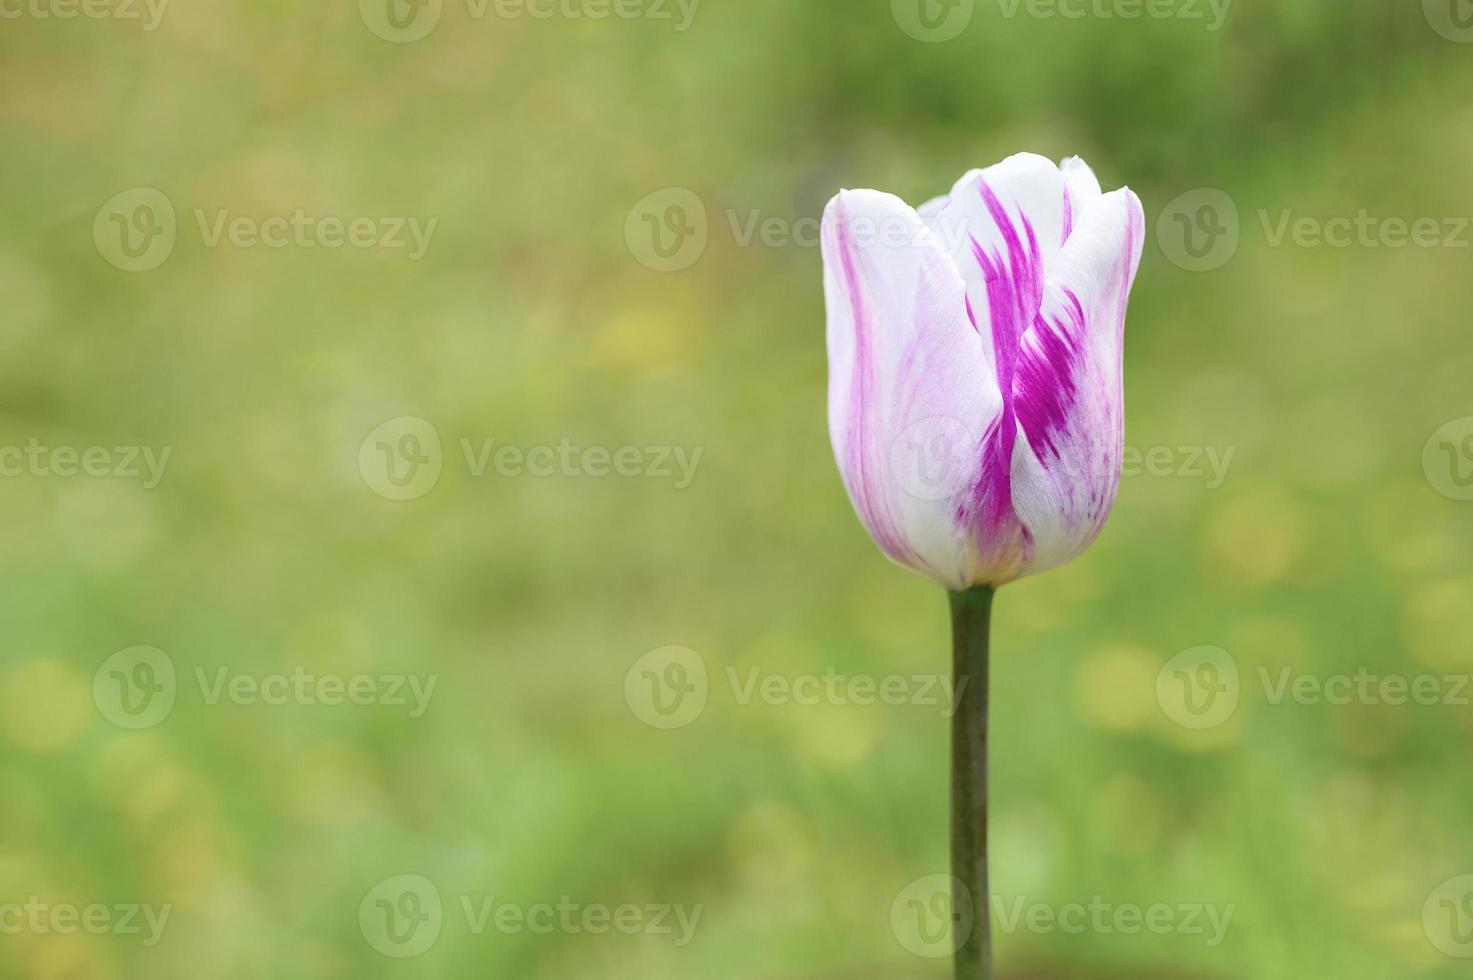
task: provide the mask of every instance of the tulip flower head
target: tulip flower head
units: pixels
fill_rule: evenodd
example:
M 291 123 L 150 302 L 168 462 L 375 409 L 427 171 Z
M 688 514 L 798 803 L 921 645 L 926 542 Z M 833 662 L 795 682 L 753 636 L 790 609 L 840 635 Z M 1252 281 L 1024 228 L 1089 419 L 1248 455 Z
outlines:
M 1097 538 L 1116 498 L 1123 452 L 1122 349 L 1127 302 L 1141 256 L 1145 220 L 1139 199 L 1127 188 L 1104 194 L 1090 167 L 1075 157 L 1058 166 L 1038 155 L 1021 154 L 963 177 L 948 194 L 915 210 L 893 195 L 871 190 L 841 191 L 825 211 L 822 236 L 827 312 L 830 434 L 841 475 L 860 520 L 888 557 L 957 591 L 1007 582 L 1061 565 L 1082 553 Z

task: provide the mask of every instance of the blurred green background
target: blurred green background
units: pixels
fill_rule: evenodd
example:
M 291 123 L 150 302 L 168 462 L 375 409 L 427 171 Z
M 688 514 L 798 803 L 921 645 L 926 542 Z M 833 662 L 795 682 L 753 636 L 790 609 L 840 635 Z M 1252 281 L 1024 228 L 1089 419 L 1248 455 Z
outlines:
M 834 980 L 949 976 L 904 927 L 906 888 L 946 868 L 947 722 L 936 706 L 742 699 L 736 676 L 907 678 L 949 670 L 945 595 L 882 559 L 850 511 L 827 445 L 821 262 L 811 224 L 838 187 L 880 187 L 918 203 L 1016 150 L 1086 157 L 1108 188 L 1129 183 L 1145 202 L 1150 234 L 1127 329 L 1127 444 L 1160 462 L 1127 475 L 1107 532 L 1081 560 L 1000 593 L 995 628 L 993 883 L 1005 904 L 1233 907 L 1221 944 L 1181 926 L 1164 935 L 1019 927 L 998 937 L 1005 976 L 1454 979 L 1473 956 L 1473 710 L 1443 678 L 1473 672 L 1473 503 L 1468 502 L 1473 232 L 1434 247 L 1276 239 L 1281 217 L 1455 220 L 1473 214 L 1473 48 L 1463 0 L 1356 4 L 1267 0 L 1127 19 L 1129 0 L 1092 8 L 874 0 L 703 0 L 693 14 L 648 0 L 601 20 L 591 0 L 534 19 L 524 8 L 382 1 L 173 0 L 156 20 L 140 2 L 63 20 L 68 0 L 0 3 L 0 446 L 47 450 L 0 477 L 0 976 L 25 978 L 342 977 Z M 658 931 L 475 927 L 485 903 L 703 908 L 690 943 Z M 550 477 L 473 464 L 487 446 L 561 446 L 701 451 L 695 477 L 595 475 L 592 455 Z M 1272 702 L 1259 678 L 1288 669 L 1321 681 L 1356 672 L 1439 679 L 1439 704 Z M 427 249 L 329 246 L 322 226 L 277 248 L 250 242 L 252 226 L 298 212 L 320 218 L 435 224 Z M 374 685 L 371 705 L 210 694 L 220 676 L 258 681 L 295 672 Z M 1169 660 L 1204 645 L 1240 687 L 1226 711 L 1195 728 Z M 107 906 L 106 929 L 26 922 L 7 906 Z M 703 670 L 706 699 L 672 722 L 652 693 Z M 114 906 L 172 907 L 157 941 L 121 928 Z M 171 450 L 155 487 L 129 472 L 127 447 Z M 417 718 L 379 677 L 437 683 Z M 1181 230 L 1227 235 L 1205 259 Z M 1233 452 L 1220 481 L 1195 455 Z M 245 219 L 241 234 L 213 240 L 220 217 Z M 65 465 L 97 446 L 92 476 Z

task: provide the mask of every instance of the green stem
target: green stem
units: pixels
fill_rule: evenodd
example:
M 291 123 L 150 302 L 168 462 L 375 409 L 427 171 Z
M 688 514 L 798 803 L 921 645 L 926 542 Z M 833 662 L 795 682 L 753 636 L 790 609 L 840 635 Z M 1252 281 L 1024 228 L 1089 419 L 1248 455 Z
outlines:
M 980 586 L 963 592 L 950 592 L 953 633 L 953 672 L 959 708 L 952 721 L 951 839 L 952 876 L 956 881 L 953 907 L 961 914 L 971 909 L 972 921 L 969 933 L 964 922 L 958 920 L 955 927 L 968 936 L 955 953 L 955 980 L 992 980 L 993 974 L 987 840 L 987 742 L 989 687 L 989 634 L 994 589 Z

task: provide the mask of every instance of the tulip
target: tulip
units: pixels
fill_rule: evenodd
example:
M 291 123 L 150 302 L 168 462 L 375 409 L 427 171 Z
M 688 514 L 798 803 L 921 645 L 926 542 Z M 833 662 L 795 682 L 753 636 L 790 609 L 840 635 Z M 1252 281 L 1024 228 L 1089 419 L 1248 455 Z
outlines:
M 822 238 L 828 322 L 830 436 L 843 483 L 863 525 L 888 558 L 944 585 L 951 592 L 954 672 L 963 703 L 953 720 L 952 874 L 959 907 L 979 913 L 955 935 L 958 980 L 991 977 L 986 878 L 986 734 L 988 638 L 994 589 L 1011 581 L 1062 565 L 1081 554 L 1099 535 L 1117 494 L 1123 451 L 1122 348 L 1127 302 L 1141 256 L 1145 224 L 1140 200 L 1127 188 L 1104 194 L 1090 167 L 1074 157 L 1057 166 L 1039 155 L 1020 154 L 958 180 L 950 193 L 915 210 L 893 195 L 870 190 L 841 191 L 825 211 Z
M 822 237 L 828 317 L 830 431 L 839 469 L 859 518 L 888 557 L 955 590 L 999 585 L 1071 561 L 1097 537 L 1116 497 L 1123 449 L 1122 346 L 1126 302 L 1141 254 L 1144 221 L 1139 200 L 1128 188 L 1104 194 L 1089 167 L 1076 158 L 1057 166 L 1041 156 L 1021 154 L 961 178 L 950 194 L 915 211 L 893 195 L 868 190 L 842 191 L 826 209 Z

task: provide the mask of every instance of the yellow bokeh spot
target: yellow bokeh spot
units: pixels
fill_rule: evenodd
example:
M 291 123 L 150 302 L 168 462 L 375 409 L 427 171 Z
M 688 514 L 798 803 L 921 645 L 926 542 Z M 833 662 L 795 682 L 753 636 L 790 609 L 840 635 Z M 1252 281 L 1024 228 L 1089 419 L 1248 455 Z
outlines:
M 24 748 L 39 751 L 55 751 L 70 745 L 81 733 L 93 714 L 89 682 L 79 672 L 61 661 L 49 658 L 35 658 L 20 663 L 9 669 L 0 680 L 0 725 L 11 740 Z
M 373 759 L 356 747 L 344 743 L 324 742 L 312 746 L 297 756 L 290 780 L 290 809 L 297 817 L 314 825 L 326 827 L 342 827 L 376 815 L 385 804 L 378 770 Z
M 1413 973 L 1426 974 L 1447 963 L 1449 958 L 1428 941 L 1427 927 L 1421 915 L 1406 915 L 1403 910 L 1399 916 L 1372 926 L 1377 936 Z M 1414 896 L 1407 906 L 1416 909 L 1417 905 Z
M 1451 579 L 1419 586 L 1403 599 L 1402 629 L 1407 648 L 1418 660 L 1435 668 L 1468 670 L 1473 667 L 1473 646 L 1468 643 L 1467 629 L 1470 613 L 1473 609 L 1473 579 Z
M 219 823 L 209 819 L 194 818 L 171 824 L 168 834 L 159 835 L 146 857 L 152 881 L 151 885 L 177 902 L 197 910 L 203 902 L 217 902 L 226 894 L 225 883 L 231 881 L 235 870 L 236 843 Z
M 802 815 L 787 806 L 772 802 L 764 802 L 752 806 L 736 821 L 727 838 L 726 851 L 729 859 L 743 878 L 755 885 L 773 885 L 796 884 L 802 881 L 813 863 L 814 851 L 810 829 Z
M 129 816 L 139 825 L 146 825 L 190 798 L 189 780 L 170 756 L 167 747 L 154 732 L 127 733 L 111 740 L 93 755 L 89 776 L 94 793 L 110 807 Z
M 72 933 L 48 933 L 38 938 L 45 940 L 36 942 L 27 958 L 25 977 L 29 980 L 110 980 L 118 974 L 104 959 L 103 941 L 97 937 L 80 930 Z
M 811 706 L 794 706 L 790 709 L 795 719 L 795 738 L 799 755 L 827 768 L 839 770 L 850 769 L 865 759 L 879 742 L 883 731 L 883 712 L 871 707 L 820 704 Z
M 361 670 L 375 652 L 372 632 L 359 616 L 341 608 L 319 613 L 297 624 L 285 638 L 283 650 L 285 662 L 308 665 L 319 671 L 331 671 L 350 676 Z
M 666 313 L 647 308 L 641 311 L 625 312 L 606 324 L 596 336 L 590 348 L 590 356 L 596 364 L 632 375 L 643 376 L 664 374 L 683 365 L 689 357 L 689 333 L 684 323 Z
M 1212 515 L 1205 533 L 1204 559 L 1214 577 L 1250 587 L 1260 587 L 1283 580 L 1293 572 L 1304 551 L 1308 534 L 1307 515 L 1297 503 L 1285 495 L 1274 493 L 1261 493 L 1230 502 Z
M 1145 649 L 1131 646 L 1112 646 L 1093 653 L 1078 667 L 1075 678 L 1075 702 L 1083 716 L 1095 725 L 1108 731 L 1127 732 L 1148 727 L 1160 713 L 1157 697 L 1157 679 L 1161 666 L 1160 660 Z
M 1369 488 L 1368 499 L 1364 502 L 1361 517 L 1371 549 L 1385 566 L 1400 572 L 1416 573 L 1450 565 L 1458 559 L 1458 538 L 1450 526 L 1444 510 L 1425 506 L 1431 492 L 1425 481 L 1389 481 Z

